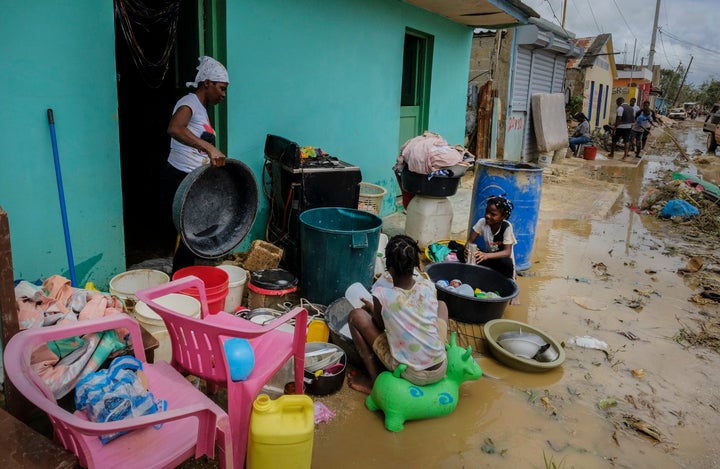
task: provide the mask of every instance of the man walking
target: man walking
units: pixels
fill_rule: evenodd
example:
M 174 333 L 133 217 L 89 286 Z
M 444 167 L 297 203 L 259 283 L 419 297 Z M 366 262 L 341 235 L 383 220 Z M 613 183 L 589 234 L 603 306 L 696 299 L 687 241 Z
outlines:
M 614 156 L 615 146 L 621 137 L 624 143 L 624 154 L 623 158 L 627 158 L 629 149 L 631 128 L 634 121 L 634 109 L 628 104 L 624 102 L 624 98 L 620 97 L 616 99 L 617 110 L 610 154 L 608 156 L 611 160 Z

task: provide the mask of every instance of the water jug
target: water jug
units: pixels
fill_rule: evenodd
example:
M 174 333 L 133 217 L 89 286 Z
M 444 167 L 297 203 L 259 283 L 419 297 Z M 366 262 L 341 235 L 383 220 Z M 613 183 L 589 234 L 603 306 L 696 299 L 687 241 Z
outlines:
M 250 431 L 248 443 L 247 464 L 247 469 L 273 469 L 277 468 L 290 469 L 311 469 L 314 428 L 314 409 L 312 399 L 306 395 L 283 395 L 273 401 L 267 394 L 260 394 L 254 402 L 250 423 Z

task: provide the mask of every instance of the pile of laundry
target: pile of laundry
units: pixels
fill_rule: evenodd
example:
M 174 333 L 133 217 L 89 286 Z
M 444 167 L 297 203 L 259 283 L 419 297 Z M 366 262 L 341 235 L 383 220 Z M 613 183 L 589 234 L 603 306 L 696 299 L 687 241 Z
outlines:
M 19 325 L 20 330 L 36 327 L 44 327 L 72 323 L 82 320 L 94 319 L 125 312 L 122 302 L 117 298 L 95 290 L 89 290 L 72 287 L 70 280 L 59 275 L 53 275 L 38 286 L 24 280 L 17 283 L 15 291 Z M 129 335 L 127 329 L 115 329 L 102 332 L 49 342 L 34 350 L 31 357 L 31 365 L 58 400 L 74 388 L 78 380 L 89 373 L 98 369 L 111 354 L 129 347 Z
M 406 164 L 409 171 L 420 174 L 427 174 L 429 179 L 435 176 L 452 177 L 460 177 L 475 162 L 475 157 L 467 149 L 460 145 L 451 145 L 439 134 L 430 131 L 426 131 L 421 135 L 413 138 L 405 142 L 402 146 L 393 170 L 399 172 Z

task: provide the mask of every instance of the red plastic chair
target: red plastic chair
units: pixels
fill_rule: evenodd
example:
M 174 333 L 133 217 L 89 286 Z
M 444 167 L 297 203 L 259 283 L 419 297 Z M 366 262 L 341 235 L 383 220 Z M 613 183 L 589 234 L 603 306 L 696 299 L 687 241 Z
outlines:
M 203 455 L 214 458 L 216 439 L 221 467 L 232 467 L 232 444 L 229 435 L 229 418 L 226 413 L 166 362 L 147 364 L 143 346 L 134 346 L 134 354 L 143 364 L 143 370 L 148 377 L 149 389 L 157 399 L 165 399 L 168 403 L 168 411 L 107 423 L 95 423 L 88 420 L 84 412 L 71 413 L 59 406 L 52 393 L 31 367 L 31 353 L 36 347 L 49 341 L 117 328 L 127 328 L 130 332 L 133 344 L 143 344 L 138 323 L 124 313 L 99 319 L 82 321 L 72 325 L 35 328 L 19 332 L 10 339 L 4 352 L 5 372 L 17 389 L 31 402 L 47 414 L 53 424 L 55 438 L 62 446 L 76 455 L 82 467 L 114 467 L 167 468 L 174 467 L 192 457 L 198 458 Z M 99 435 L 125 431 L 134 430 L 104 445 L 100 443 Z M 152 426 L 162 424 L 158 430 Z
M 195 276 L 189 276 L 155 287 L 136 292 L 138 299 L 144 302 L 163 319 L 171 339 L 172 351 L 171 365 L 180 372 L 191 374 L 206 381 L 208 392 L 216 392 L 218 386 L 228 387 L 228 411 L 233 441 L 235 467 L 243 467 L 246 452 L 250 417 L 253 403 L 260 390 L 290 358 L 294 356 L 295 389 L 302 393 L 303 385 L 307 316 L 306 308 L 297 307 L 265 325 L 259 325 L 227 313 L 208 314 L 206 295 L 203 282 Z M 255 366 L 245 381 L 232 381 L 224 351 L 224 340 L 235 337 L 248 339 L 254 351 Z M 193 318 L 171 310 L 153 301 L 159 297 L 172 293 L 176 293 L 193 286 L 198 289 L 201 303 L 201 319 Z M 276 328 L 295 319 L 294 334 Z

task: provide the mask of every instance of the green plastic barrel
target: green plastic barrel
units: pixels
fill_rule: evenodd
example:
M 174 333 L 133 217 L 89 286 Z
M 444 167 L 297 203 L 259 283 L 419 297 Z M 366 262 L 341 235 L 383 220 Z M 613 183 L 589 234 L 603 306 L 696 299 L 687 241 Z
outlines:
M 371 213 L 355 209 L 332 207 L 321 207 L 302 212 L 299 218 L 300 223 L 301 271 L 301 295 L 313 303 L 328 305 L 337 299 L 344 296 L 345 291 L 352 283 L 359 282 L 368 288 L 372 285 L 377 251 L 382 223 L 382 219 Z

